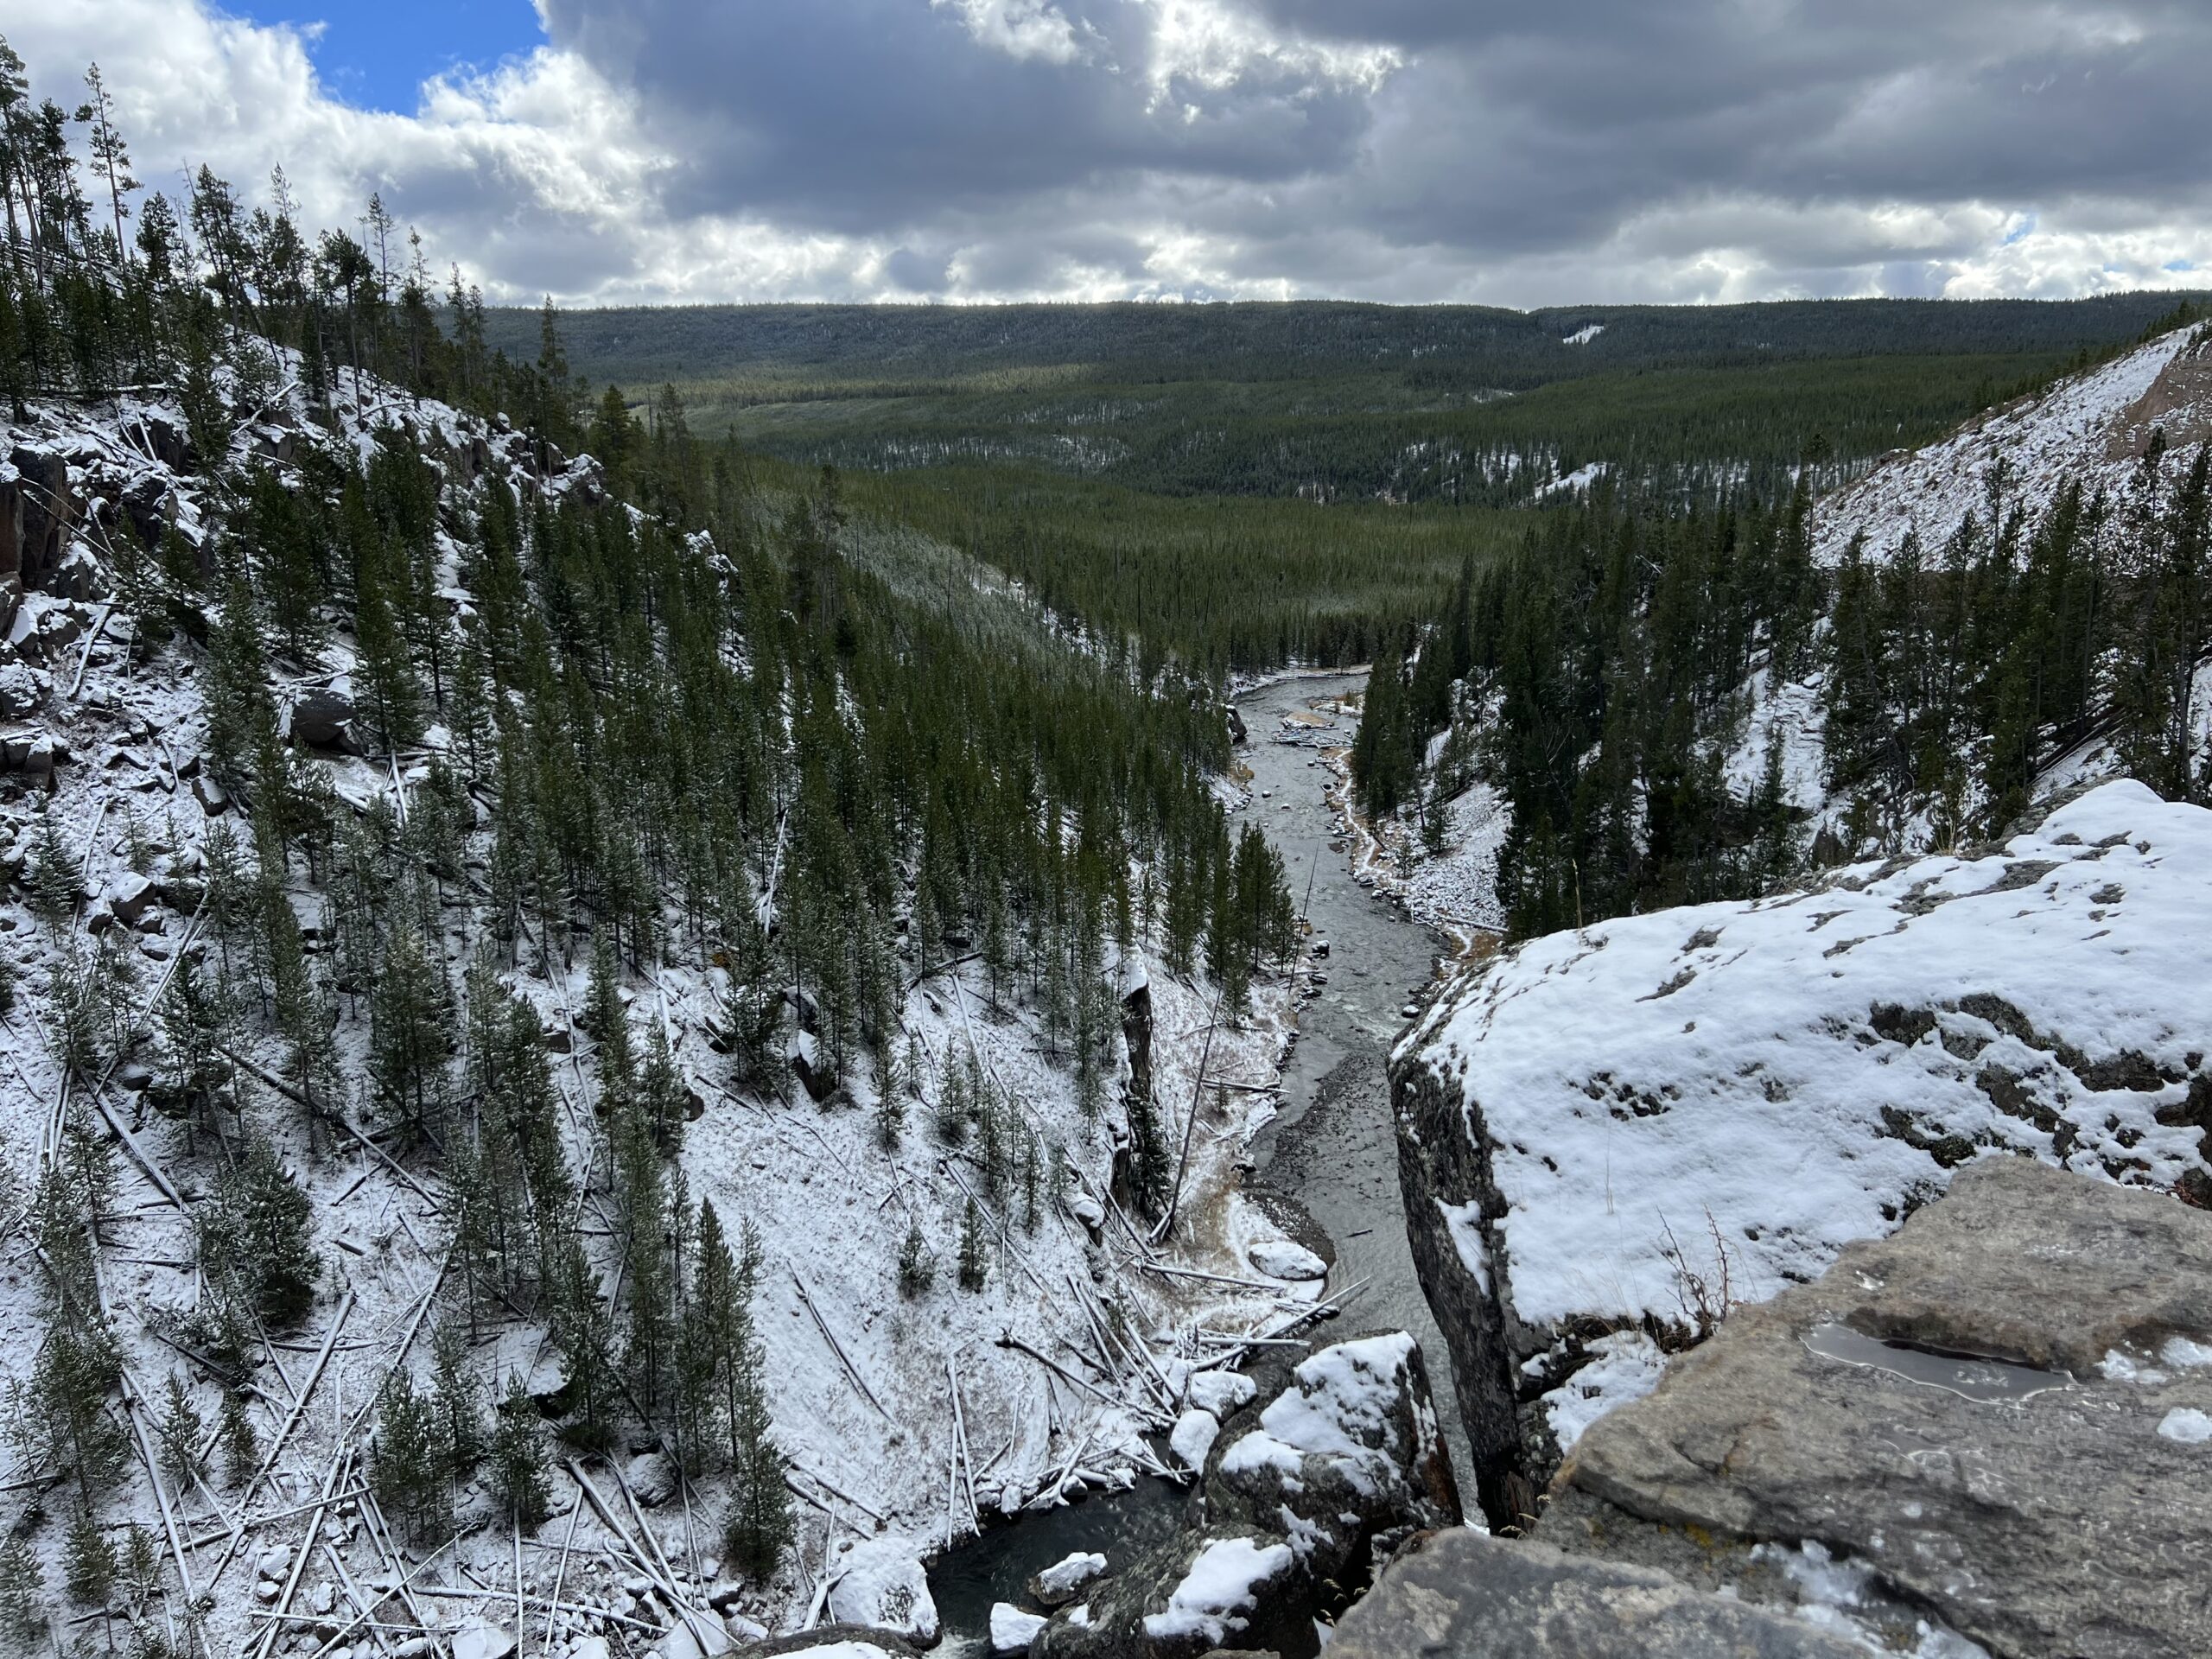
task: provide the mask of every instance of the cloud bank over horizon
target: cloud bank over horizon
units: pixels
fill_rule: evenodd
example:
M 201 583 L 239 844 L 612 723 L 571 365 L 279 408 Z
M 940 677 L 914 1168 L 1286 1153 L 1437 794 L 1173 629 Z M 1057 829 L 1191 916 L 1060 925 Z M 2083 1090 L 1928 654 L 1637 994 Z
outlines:
M 144 181 L 175 193 L 180 169 L 207 162 L 257 199 L 281 163 L 310 221 L 352 226 L 371 191 L 496 301 L 601 304 L 779 300 L 1353 299 L 1520 306 L 1872 295 L 2063 297 L 2136 288 L 2206 286 L 2212 264 L 2212 124 L 2202 118 L 2202 65 L 2212 60 L 2212 10 L 2184 0 L 1808 3 L 1808 0 L 1557 0 L 1545 8 L 1457 0 L 537 0 L 540 35 L 493 64 L 432 75 L 404 111 L 362 108 L 332 90 L 312 24 L 252 22 L 196 0 L 85 0 L 17 20 L 7 32 L 41 94 L 73 108 L 86 62 L 99 62 Z

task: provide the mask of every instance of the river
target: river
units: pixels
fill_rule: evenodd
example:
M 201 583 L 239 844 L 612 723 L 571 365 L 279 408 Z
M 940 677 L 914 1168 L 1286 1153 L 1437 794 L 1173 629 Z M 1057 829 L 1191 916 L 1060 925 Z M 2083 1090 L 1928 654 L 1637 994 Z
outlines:
M 1364 688 L 1364 672 L 1289 678 L 1255 690 L 1237 703 L 1249 738 L 1238 757 L 1252 772 L 1249 803 L 1232 812 L 1232 826 L 1257 823 L 1281 855 L 1290 888 L 1330 955 L 1316 964 L 1328 981 L 1299 1013 L 1297 1046 L 1283 1069 L 1283 1109 L 1255 1141 L 1252 1156 L 1267 1182 L 1300 1202 L 1332 1239 L 1338 1255 L 1331 1290 L 1359 1285 L 1340 1328 L 1401 1327 L 1414 1333 L 1427 1360 L 1432 1392 L 1463 1495 L 1474 1491 L 1444 1342 L 1427 1306 L 1407 1242 L 1386 1062 L 1408 1001 L 1430 983 L 1444 941 L 1408 918 L 1402 906 L 1357 883 L 1326 792 L 1332 779 L 1322 752 L 1351 744 L 1356 721 L 1315 707 Z M 1116 1566 L 1174 1530 L 1185 1493 L 1165 1482 L 1141 1478 L 1135 1488 L 998 1526 L 944 1556 L 929 1570 L 950 1652 L 988 1652 L 988 1608 L 995 1600 L 1020 1600 L 1028 1575 L 1076 1550 L 1099 1550 Z
M 1463 1492 L 1471 1492 L 1471 1469 L 1450 1377 L 1447 1351 L 1428 1307 L 1407 1242 L 1387 1067 L 1389 1047 L 1406 1022 L 1402 1010 L 1432 981 L 1444 941 L 1408 917 L 1401 905 L 1355 882 L 1326 791 L 1332 780 L 1321 750 L 1349 746 L 1356 722 L 1349 715 L 1285 732 L 1285 716 L 1305 721 L 1325 714 L 1313 706 L 1364 688 L 1364 673 L 1292 678 L 1262 688 L 1238 703 L 1250 741 L 1241 757 L 1252 772 L 1251 804 L 1234 817 L 1259 823 L 1283 858 L 1291 890 L 1331 954 L 1320 965 L 1329 982 L 1300 1014 L 1298 1045 L 1284 1070 L 1284 1109 L 1255 1143 L 1255 1159 L 1269 1181 L 1299 1200 L 1334 1240 L 1339 1260 L 1332 1288 L 1365 1281 L 1344 1315 L 1346 1325 L 1405 1328 L 1418 1338 L 1429 1368 L 1432 1389 Z

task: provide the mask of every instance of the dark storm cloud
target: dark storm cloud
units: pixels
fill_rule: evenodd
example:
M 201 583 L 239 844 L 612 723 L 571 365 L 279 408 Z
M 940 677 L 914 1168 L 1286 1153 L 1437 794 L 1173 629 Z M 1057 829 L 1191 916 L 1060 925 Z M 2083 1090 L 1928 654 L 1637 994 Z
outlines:
M 1077 269 L 1143 272 L 1147 246 L 1122 231 L 1148 224 L 1211 243 L 1235 282 L 1395 296 L 1409 280 L 1471 293 L 1510 269 L 1555 274 L 1603 249 L 1662 264 L 1717 247 L 1738 250 L 1780 289 L 1854 283 L 1917 291 L 1986 244 L 1989 217 L 2073 203 L 2080 224 L 2204 224 L 2212 145 L 2201 86 L 2212 52 L 2212 4 L 1993 0 L 1178 0 L 1262 49 L 1179 63 L 1166 0 L 547 0 L 548 33 L 636 92 L 655 138 L 677 160 L 658 195 L 670 217 L 722 214 L 906 244 L 882 267 L 900 289 L 938 291 L 951 251 L 973 289 Z M 1671 293 L 1670 274 L 1611 269 L 1582 291 Z M 1388 73 L 1351 73 L 1348 52 L 1394 51 Z M 1014 42 L 976 23 L 977 13 L 1029 32 Z M 1981 208 L 1977 230 L 1950 210 Z
M 1064 49 L 1020 55 L 976 38 L 960 9 L 911 0 L 818 0 L 703 5 L 685 0 L 550 0 L 545 12 L 550 35 L 636 87 L 655 133 L 679 160 L 664 199 L 671 213 L 753 211 L 791 224 L 867 233 L 921 222 L 940 209 L 982 209 L 1080 183 L 1100 184 L 1158 169 L 1262 183 L 1348 164 L 1369 115 L 1357 90 L 1256 63 L 1221 86 L 1177 81 L 1156 89 L 1146 73 L 1154 11 L 1139 0 L 1068 4 Z

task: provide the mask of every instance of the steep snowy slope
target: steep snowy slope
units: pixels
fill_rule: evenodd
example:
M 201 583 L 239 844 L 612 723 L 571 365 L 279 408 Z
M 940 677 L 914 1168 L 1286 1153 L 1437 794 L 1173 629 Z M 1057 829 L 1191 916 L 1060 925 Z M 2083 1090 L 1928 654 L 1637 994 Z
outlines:
M 977 1510 L 1050 1503 L 1156 1465 L 1139 1433 L 1173 1422 L 1191 1376 L 1235 1361 L 1239 1338 L 1310 1318 L 1319 1287 L 1268 1281 L 1249 1264 L 1280 1233 L 1236 1192 L 1236 1166 L 1274 1076 L 1287 988 L 1260 987 L 1253 1020 L 1214 1039 L 1206 1077 L 1248 1085 L 1227 1116 L 1200 1108 L 1181 1227 L 1156 1249 L 1123 1221 L 1108 1191 L 1128 1127 L 1118 1103 L 1087 1117 L 1031 1013 L 988 1014 L 980 963 L 919 977 L 903 1013 L 930 1079 L 895 1153 L 882 1149 L 864 1077 L 843 1110 L 734 1091 L 718 1043 L 723 978 L 671 964 L 624 988 L 634 1029 L 664 1033 L 692 1106 L 682 1160 L 690 1197 L 758 1230 L 764 1253 L 755 1305 L 777 1439 L 788 1459 L 800 1534 L 772 1584 L 741 1588 L 717 1570 L 719 1505 L 694 1509 L 658 1453 L 640 1444 L 580 1476 L 556 1463 L 550 1521 L 538 1539 L 515 1538 L 476 1485 L 459 1496 L 460 1539 L 428 1556 L 395 1539 L 365 1490 L 378 1389 L 395 1366 L 427 1371 L 432 1332 L 459 1298 L 447 1243 L 451 1193 L 427 1162 L 398 1160 L 362 1116 L 365 1021 L 351 1011 L 335 1031 L 340 1075 L 356 1080 L 334 1122 L 315 1129 L 283 1096 L 272 1046 L 236 1056 L 261 1086 L 249 1114 L 310 1198 L 321 1286 L 308 1319 L 256 1355 L 250 1411 L 264 1464 L 251 1484 L 180 1483 L 154 1446 L 172 1375 L 212 1427 L 218 1399 L 179 1332 L 200 1294 L 192 1230 L 209 1166 L 150 1106 L 146 1067 L 126 1059 L 90 1097 L 64 1086 L 50 993 L 71 952 L 108 951 L 127 977 L 130 1031 L 151 1035 L 181 959 L 206 957 L 208 837 L 239 816 L 206 766 L 208 667 L 184 639 L 134 662 L 112 594 L 118 540 L 174 524 L 194 547 L 211 514 L 175 404 L 130 399 L 93 411 L 47 405 L 0 437 L 0 951 L 17 995 L 0 1028 L 0 1133 L 16 1198 L 71 1144 L 114 1146 L 120 1186 L 98 1258 L 101 1296 L 120 1341 L 130 1455 L 99 1514 L 118 1550 L 140 1523 L 157 1543 L 172 1589 L 142 1599 L 134 1616 L 171 1636 L 200 1618 L 207 1652 L 335 1651 L 415 1643 L 497 1659 L 520 1618 L 530 1649 L 605 1655 L 601 1637 L 635 1645 L 686 1619 L 710 1652 L 748 1615 L 773 1628 L 817 1615 L 851 1544 L 883 1533 L 905 1560 L 974 1526 Z M 544 468 L 525 435 L 349 378 L 326 434 L 294 389 L 241 427 L 232 452 L 286 467 L 310 445 L 372 444 L 379 423 L 410 424 L 441 467 L 448 506 L 490 479 L 527 493 L 603 490 L 589 458 Z M 972 1049 L 1013 1119 L 1046 1153 L 1035 1229 L 984 1203 L 988 1287 L 956 1292 L 950 1265 L 975 1166 L 927 1129 L 944 1060 Z M 327 677 L 276 688 L 306 766 L 347 808 L 407 813 L 445 733 L 406 754 L 365 756 L 349 728 L 349 656 L 336 645 Z M 1132 957 L 1120 968 L 1129 1030 L 1147 1040 L 1154 1095 L 1176 1133 L 1197 1090 L 1211 998 Z M 561 1097 L 569 1166 L 588 1170 L 594 1137 L 583 954 L 541 978 L 524 963 L 503 977 L 537 1013 Z M 512 1373 L 542 1397 L 563 1381 L 543 1328 L 491 1307 L 462 1322 L 473 1363 L 497 1390 Z M 455 982 L 484 931 L 488 818 L 482 810 L 465 839 L 471 878 L 443 893 L 438 926 Z M 37 1361 L 42 1274 L 22 1254 L 0 1280 L 0 1367 L 22 1383 Z M 83 873 L 59 927 L 34 920 L 27 887 L 50 824 Z M 896 1262 L 911 1224 L 939 1258 L 935 1288 L 917 1300 L 896 1294 Z M 288 886 L 311 953 L 329 949 L 330 899 L 296 871 Z M 33 1535 L 49 1598 L 60 1603 L 61 1527 Z M 447 542 L 448 600 L 471 605 Z
M 2179 452 L 2212 435 L 2212 328 L 2177 328 L 2087 372 L 2062 380 L 2044 393 L 1991 410 L 1939 442 L 1888 458 L 1861 480 L 1818 503 L 1813 525 L 1814 556 L 1823 563 L 1835 563 L 1855 537 L 1864 536 L 1866 556 L 1878 559 L 1893 553 L 1911 530 L 1929 550 L 1939 548 L 1969 512 L 1987 518 L 1993 500 L 2034 514 L 2047 507 L 2067 480 L 2080 480 L 2087 494 L 2101 489 L 2116 499 L 2126 489 L 2156 431 L 2163 430 L 2168 449 Z
M 1599 1412 L 1651 1386 L 1669 1351 L 1702 1338 L 1735 1301 L 1760 1300 L 1817 1275 L 1849 1241 L 1883 1235 L 1977 1158 L 2024 1155 L 2212 1205 L 2212 1024 L 2201 992 L 2212 980 L 2212 810 L 2162 802 L 2139 784 L 2098 786 L 1999 849 L 1854 867 L 1763 901 L 1675 909 L 1535 939 L 1469 975 L 1402 1039 L 1394 1060 L 1403 1173 L 1418 1255 L 1454 1352 L 1457 1381 L 1493 1522 L 1514 1512 L 1510 1476 L 1536 1479 Z

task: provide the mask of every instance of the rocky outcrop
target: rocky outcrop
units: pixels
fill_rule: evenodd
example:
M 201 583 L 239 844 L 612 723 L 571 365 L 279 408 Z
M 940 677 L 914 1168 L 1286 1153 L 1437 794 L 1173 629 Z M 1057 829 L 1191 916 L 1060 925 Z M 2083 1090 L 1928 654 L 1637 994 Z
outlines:
M 1676 1361 L 1654 1394 L 1592 1426 L 1560 1476 L 1565 1502 L 1538 1536 L 1586 1552 L 1610 1553 L 1640 1527 L 1739 1543 L 1713 1558 L 1747 1563 L 1764 1550 L 1812 1551 L 1825 1576 L 1927 1612 L 2002 1658 L 2159 1659 L 2212 1652 L 2212 1613 L 2196 1564 L 2212 1554 L 2212 1217 L 2164 1194 L 2124 1188 L 2014 1158 L 1977 1163 L 1892 1238 L 1851 1246 L 1821 1281 L 1730 1314 L 1709 1343 Z
M 1319 1647 L 1316 1621 L 1332 1619 L 1371 1579 L 1376 1564 L 1415 1532 L 1455 1522 L 1459 1509 L 1418 1344 L 1402 1331 L 1357 1336 L 1318 1350 L 1294 1364 L 1277 1363 L 1251 1404 L 1229 1414 L 1210 1452 L 1183 1530 L 1057 1611 L 1035 1640 L 1034 1653 L 1078 1659 L 1191 1659 L 1217 1648 L 1272 1651 L 1287 1659 L 1308 1659 Z
M 1524 1527 L 1560 1456 L 1604 1413 L 1651 1389 L 1669 1360 L 1707 1338 L 1730 1307 L 1814 1280 L 1850 1244 L 1888 1234 L 1980 1157 L 2013 1153 L 2116 1181 L 2212 1201 L 2212 1014 L 2199 988 L 2212 981 L 2212 814 L 2121 782 L 2091 790 L 1994 849 L 1853 867 L 1775 898 L 1624 918 L 1529 943 L 1466 978 L 1414 1028 L 1394 1055 L 1393 1081 L 1410 1243 L 1452 1355 L 1483 1509 L 1494 1527 Z
M 1373 1592 L 1345 1615 L 1328 1650 L 1333 1659 L 1863 1659 L 1866 1649 L 1783 1614 L 1698 1590 L 1661 1571 L 1569 1555 L 1547 1547 L 1455 1529 L 1421 1541 L 1393 1563 Z

